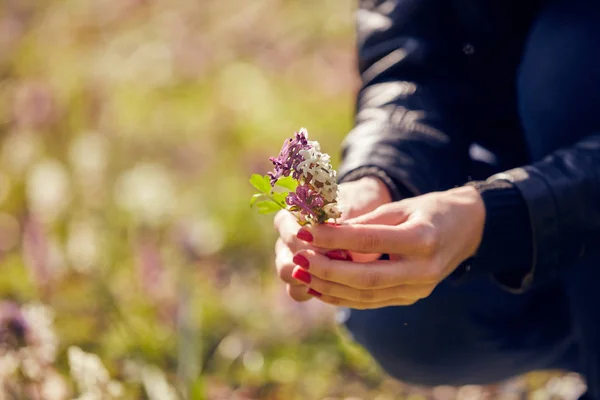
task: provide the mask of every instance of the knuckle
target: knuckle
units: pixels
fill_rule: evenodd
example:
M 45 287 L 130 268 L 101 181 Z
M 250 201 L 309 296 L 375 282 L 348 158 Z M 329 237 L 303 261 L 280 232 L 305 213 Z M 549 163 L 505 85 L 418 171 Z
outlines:
M 439 233 L 436 228 L 429 224 L 425 223 L 422 223 L 417 226 L 417 238 L 421 248 L 423 254 L 427 256 L 431 256 L 436 252 L 439 245 Z
M 365 268 L 360 280 L 362 289 L 366 289 L 375 288 L 380 286 L 382 282 L 383 278 L 381 272 L 376 269 L 372 268 Z
M 310 284 L 310 288 L 314 289 L 315 290 L 322 294 L 336 295 L 331 284 L 320 279 L 314 279 L 314 277 Z
M 332 270 L 326 266 L 324 266 L 318 269 L 318 275 L 322 280 L 326 281 L 330 281 L 332 277 Z
M 315 246 L 324 248 L 329 249 L 335 248 L 336 246 L 335 239 L 329 235 L 324 234 L 320 234 L 319 235 L 318 230 L 314 230 L 313 233 L 314 238 L 313 243 Z
M 366 233 L 364 234 L 359 236 L 358 243 L 358 245 L 359 249 L 368 251 L 372 249 L 374 249 L 378 247 L 381 241 L 379 237 L 379 236 L 376 235 L 371 233 Z
M 362 302 L 372 302 L 375 300 L 376 296 L 376 291 L 368 289 L 366 290 L 361 290 L 359 293 L 359 300 Z

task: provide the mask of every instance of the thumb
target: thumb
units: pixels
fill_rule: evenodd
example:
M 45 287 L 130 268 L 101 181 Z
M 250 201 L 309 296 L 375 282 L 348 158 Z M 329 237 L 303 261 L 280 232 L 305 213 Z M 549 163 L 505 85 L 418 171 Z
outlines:
M 408 220 L 410 214 L 406 206 L 400 202 L 398 202 L 385 204 L 370 212 L 354 218 L 350 218 L 342 223 L 352 225 L 386 225 L 390 226 L 402 224 Z

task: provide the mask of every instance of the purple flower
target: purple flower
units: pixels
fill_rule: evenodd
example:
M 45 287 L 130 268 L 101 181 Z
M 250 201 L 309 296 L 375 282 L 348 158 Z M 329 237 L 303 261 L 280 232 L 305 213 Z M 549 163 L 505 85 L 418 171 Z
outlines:
M 23 256 L 27 267 L 35 283 L 41 287 L 47 287 L 52 279 L 49 263 L 49 247 L 48 238 L 43 225 L 34 215 L 25 220 L 23 230 Z
M 18 305 L 12 302 L 6 301 L 0 303 L 0 349 L 16 349 L 25 345 L 29 335 L 29 327 Z
M 315 209 L 320 208 L 324 206 L 324 200 L 320 194 L 312 189 L 309 185 L 299 185 L 296 190 L 296 192 L 292 192 L 287 196 L 286 203 L 290 206 L 297 206 L 302 215 L 310 215 L 317 217 L 318 215 Z
M 306 130 L 302 129 L 300 131 L 295 133 L 295 138 L 286 140 L 278 156 L 276 157 L 271 157 L 270 160 L 275 166 L 274 171 L 268 173 L 271 179 L 271 185 L 274 186 L 278 179 L 283 176 L 288 176 L 293 172 L 294 179 L 299 179 L 300 175 L 300 172 L 296 171 L 297 165 L 304 161 L 304 157 L 298 153 L 302 150 L 306 150 L 311 148 L 307 140 Z

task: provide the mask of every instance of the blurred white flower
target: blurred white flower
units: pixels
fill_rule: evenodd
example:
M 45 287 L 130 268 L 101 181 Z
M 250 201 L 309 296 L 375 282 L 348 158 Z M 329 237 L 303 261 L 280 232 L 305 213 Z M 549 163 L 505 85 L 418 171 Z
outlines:
M 13 374 L 19 366 L 20 362 L 16 355 L 11 352 L 5 352 L 0 359 L 0 382 L 2 378 L 3 378 Z
M 69 206 L 71 199 L 70 182 L 68 174 L 64 166 L 56 160 L 45 160 L 36 164 L 31 171 L 28 177 L 26 185 L 26 191 L 29 208 L 44 221 L 50 222 L 56 219 Z
M 56 357 L 58 346 L 58 338 L 53 330 L 54 312 L 51 308 L 38 303 L 32 303 L 23 306 L 22 310 L 23 316 L 30 329 L 31 340 L 33 344 L 33 349 L 32 356 L 42 364 L 50 364 L 54 362 Z
M 45 400 L 64 400 L 68 398 L 69 390 L 65 381 L 63 377 L 54 371 L 53 373 L 48 374 L 41 384 L 40 391 L 41 398 Z
M 243 364 L 246 369 L 252 372 L 257 373 L 261 371 L 264 365 L 264 357 L 260 352 L 256 351 L 249 351 L 244 354 L 243 359 Z
M 179 398 L 176 391 L 169 383 L 164 373 L 158 368 L 154 366 L 144 366 L 141 373 L 142 383 L 149 400 L 178 400 Z
M 89 132 L 79 136 L 72 141 L 70 146 L 69 153 L 70 162 L 74 169 L 74 171 L 84 184 L 90 179 L 98 180 L 105 171 L 108 161 L 109 144 L 104 137 L 97 133 Z
M 221 341 L 218 346 L 217 349 L 218 353 L 227 359 L 233 360 L 240 356 L 244 348 L 244 344 L 241 337 L 236 334 L 230 334 Z
M 130 170 L 122 174 L 119 178 L 115 186 L 115 200 L 117 204 L 143 222 L 154 225 L 160 224 L 170 215 L 174 207 L 175 198 L 174 191 L 174 187 L 168 172 L 161 166 L 157 164 L 147 163 L 140 163 Z
M 54 312 L 51 308 L 37 303 L 31 303 L 20 308 L 17 304 L 10 302 L 2 302 L 0 306 L 0 348 L 2 356 L 0 360 L 0 379 L 9 377 L 19 370 L 26 378 L 40 381 L 44 380 L 49 367 L 55 361 L 58 344 L 58 339 L 54 332 L 53 327 Z
M 86 352 L 75 346 L 68 347 L 67 353 L 70 370 L 71 375 L 77 386 L 80 396 L 78 400 L 84 399 L 89 400 L 94 399 L 103 400 L 107 398 L 114 398 L 122 396 L 123 392 L 122 386 L 118 381 L 111 380 L 108 372 L 101 360 L 96 354 Z
M 42 145 L 39 136 L 31 132 L 14 132 L 4 139 L 2 151 L 2 163 L 11 173 L 19 175 L 23 173 L 39 155 L 41 152 Z
M 86 273 L 91 271 L 98 263 L 100 253 L 99 248 L 99 240 L 96 228 L 90 220 L 73 221 L 70 225 L 67 242 L 67 254 L 69 262 L 73 269 L 81 273 Z
M 223 247 L 225 240 L 225 235 L 220 223 L 214 219 L 208 216 L 199 216 L 181 221 L 177 231 L 177 240 L 184 249 L 192 256 L 205 256 L 215 254 Z

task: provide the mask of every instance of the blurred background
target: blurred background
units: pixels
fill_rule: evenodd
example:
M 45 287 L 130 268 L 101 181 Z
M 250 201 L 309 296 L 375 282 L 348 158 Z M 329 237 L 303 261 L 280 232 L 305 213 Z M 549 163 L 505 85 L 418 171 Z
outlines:
M 274 275 L 272 263 L 274 236 L 271 218 L 252 211 L 247 204 L 254 189 L 247 183 L 251 173 L 266 173 L 283 140 L 303 125 L 338 164 L 339 143 L 351 127 L 354 95 L 356 88 L 353 15 L 356 2 L 324 0 L 0 0 L 0 399 L 287 399 L 523 399 L 574 399 L 582 387 L 576 375 L 532 374 L 492 388 L 474 387 L 413 388 L 388 378 L 335 322 L 335 310 L 314 301 L 299 305 L 290 301 Z

